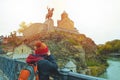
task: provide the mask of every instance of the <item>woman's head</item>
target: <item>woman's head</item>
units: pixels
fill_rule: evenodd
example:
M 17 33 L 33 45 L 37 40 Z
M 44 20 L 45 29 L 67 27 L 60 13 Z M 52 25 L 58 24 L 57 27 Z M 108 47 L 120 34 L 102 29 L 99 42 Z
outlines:
M 45 43 L 44 43 L 40 41 L 36 41 L 35 44 L 35 54 L 46 55 L 48 51 L 48 48 Z
M 41 46 L 42 42 L 40 41 L 36 41 L 34 45 L 36 48 L 42 47 Z

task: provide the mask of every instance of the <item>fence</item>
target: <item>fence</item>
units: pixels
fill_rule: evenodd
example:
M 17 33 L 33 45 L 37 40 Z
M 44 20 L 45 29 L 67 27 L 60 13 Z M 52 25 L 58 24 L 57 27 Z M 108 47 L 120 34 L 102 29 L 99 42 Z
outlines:
M 9 79 L 10 80 L 17 80 L 20 70 L 24 68 L 28 68 L 31 72 L 32 75 L 29 80 L 33 80 L 33 78 L 34 72 L 32 72 L 32 68 L 25 63 L 25 62 L 13 59 L 8 58 L 6 57 L 0 56 L 0 68 L 3 72 Z M 90 76 L 81 74 L 73 72 L 72 73 L 69 69 L 65 68 L 63 69 L 59 69 L 59 74 L 55 75 L 52 75 L 53 80 L 104 80 L 106 79 Z

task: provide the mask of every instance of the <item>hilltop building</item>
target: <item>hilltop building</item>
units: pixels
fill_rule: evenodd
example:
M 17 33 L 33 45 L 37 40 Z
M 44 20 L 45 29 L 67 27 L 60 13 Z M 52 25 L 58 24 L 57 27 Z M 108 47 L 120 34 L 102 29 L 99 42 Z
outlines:
M 74 26 L 74 22 L 69 18 L 67 13 L 64 11 L 61 15 L 61 20 L 59 20 L 57 21 L 58 27 L 57 25 L 57 30 L 60 30 L 72 33 L 77 33 L 78 35 L 78 31 Z
M 71 33 L 79 34 L 78 30 L 74 27 L 74 22 L 71 20 L 70 19 L 68 16 L 68 14 L 64 11 L 61 15 L 61 20 L 59 20 L 57 21 L 57 25 L 55 28 L 54 23 L 54 22 L 52 18 L 46 19 L 47 20 L 43 23 L 34 23 L 32 24 L 27 28 L 23 31 L 23 35 L 25 39 L 36 38 L 36 35 L 38 37 L 42 35 L 40 34 L 43 34 L 56 31 L 63 31 Z

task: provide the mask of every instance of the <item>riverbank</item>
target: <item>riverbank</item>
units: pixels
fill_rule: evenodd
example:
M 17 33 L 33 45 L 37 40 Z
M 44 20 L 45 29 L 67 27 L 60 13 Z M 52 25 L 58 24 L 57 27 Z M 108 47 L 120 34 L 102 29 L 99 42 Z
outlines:
M 105 78 L 108 80 L 119 80 L 120 76 L 119 78 L 120 70 L 120 58 L 109 58 L 107 61 L 109 65 L 106 70 L 101 76 L 100 74 L 100 77 Z
M 87 64 L 89 69 L 90 69 L 91 73 L 90 75 L 98 77 L 99 76 L 104 73 L 106 69 L 108 66 L 107 60 L 105 56 L 97 55 L 97 58 L 95 59 L 91 58 L 87 60 Z
M 94 76 L 98 76 L 104 73 L 107 67 L 108 66 L 102 65 L 100 66 L 93 66 L 89 67 L 91 70 L 91 75 Z

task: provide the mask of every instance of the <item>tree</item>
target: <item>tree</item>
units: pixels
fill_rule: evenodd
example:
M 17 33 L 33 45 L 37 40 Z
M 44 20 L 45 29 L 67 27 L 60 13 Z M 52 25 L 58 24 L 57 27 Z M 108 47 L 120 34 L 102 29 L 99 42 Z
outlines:
M 119 52 L 120 50 L 120 40 L 112 40 L 114 41 L 109 41 L 104 44 L 105 45 L 99 46 L 98 47 L 98 51 L 103 54 L 107 54 L 115 52 Z
M 28 29 L 28 26 L 24 21 L 19 24 L 20 28 L 18 30 L 19 33 L 23 33 L 23 32 L 27 27 Z

